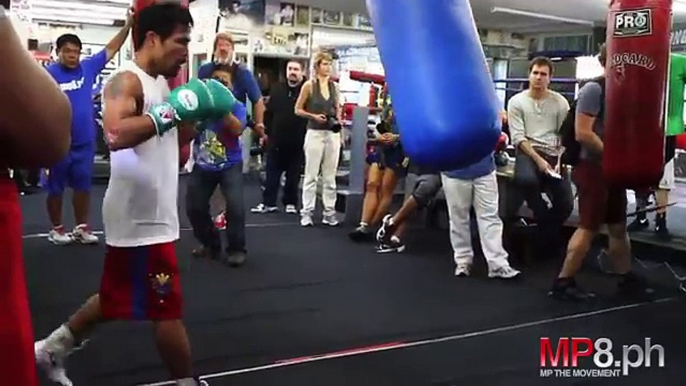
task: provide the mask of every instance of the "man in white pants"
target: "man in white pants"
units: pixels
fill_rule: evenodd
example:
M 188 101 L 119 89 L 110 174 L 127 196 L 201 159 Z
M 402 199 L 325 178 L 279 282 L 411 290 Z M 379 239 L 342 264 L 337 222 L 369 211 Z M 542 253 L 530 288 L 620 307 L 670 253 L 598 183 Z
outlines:
M 455 276 L 470 276 L 474 254 L 471 241 L 470 220 L 470 209 L 474 207 L 482 249 L 489 268 L 488 278 L 512 279 L 520 275 L 520 271 L 511 267 L 508 260 L 508 254 L 505 250 L 502 243 L 503 225 L 498 212 L 498 189 L 494 157 L 492 153 L 481 160 L 465 168 L 442 173 L 442 181 L 450 219 L 450 236 L 456 265 Z

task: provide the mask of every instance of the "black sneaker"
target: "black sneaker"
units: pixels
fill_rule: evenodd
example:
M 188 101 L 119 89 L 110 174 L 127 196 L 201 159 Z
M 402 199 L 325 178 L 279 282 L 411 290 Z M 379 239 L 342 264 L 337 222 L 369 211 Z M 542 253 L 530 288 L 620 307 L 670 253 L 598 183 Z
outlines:
M 227 252 L 228 255 L 225 261 L 228 265 L 234 268 L 237 268 L 243 266 L 247 258 L 247 254 L 245 252 L 241 251 L 233 251 L 231 252 Z
M 381 244 L 390 244 L 390 239 L 395 231 L 397 227 L 392 222 L 392 215 L 388 214 L 382 220 L 381 225 L 376 234 L 376 240 Z
M 568 301 L 574 301 L 579 302 L 591 300 L 595 298 L 595 294 L 588 292 L 586 292 L 579 288 L 574 278 L 568 278 L 562 279 L 558 278 L 555 281 L 551 289 L 548 294 L 549 297 L 559 300 Z
M 387 243 L 383 243 L 378 245 L 376 249 L 378 254 L 379 253 L 400 253 L 404 251 L 405 249 L 405 244 L 400 241 L 391 240 Z
M 655 290 L 649 285 L 645 279 L 631 272 L 624 275 L 618 284 L 619 295 L 641 301 L 653 301 L 655 294 Z
M 359 242 L 372 241 L 374 236 L 372 232 L 369 228 L 361 226 L 358 226 L 356 229 L 349 233 L 349 235 L 350 239 L 356 242 Z
M 658 214 L 655 221 L 656 222 L 655 229 L 655 234 L 659 240 L 664 241 L 671 241 L 672 237 L 666 225 L 666 218 L 663 213 L 663 215 Z
M 635 232 L 644 230 L 648 228 L 649 226 L 649 220 L 645 218 L 636 218 L 635 220 L 630 223 L 627 227 L 627 231 L 630 232 Z

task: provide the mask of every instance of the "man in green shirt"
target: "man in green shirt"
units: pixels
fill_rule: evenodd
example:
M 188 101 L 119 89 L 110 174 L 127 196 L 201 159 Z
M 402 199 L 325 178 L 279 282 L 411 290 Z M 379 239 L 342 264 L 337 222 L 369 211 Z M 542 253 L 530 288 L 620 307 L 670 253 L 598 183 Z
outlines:
M 658 236 L 666 241 L 671 238 L 666 225 L 666 206 L 669 200 L 669 193 L 674 187 L 675 180 L 674 171 L 674 162 L 676 142 L 676 136 L 684 133 L 684 93 L 686 86 L 686 56 L 677 54 L 670 54 L 670 72 L 669 76 L 667 110 L 665 152 L 665 165 L 662 180 L 655 191 L 656 205 L 663 208 L 656 210 L 655 231 Z M 645 213 L 638 215 L 634 221 L 628 227 L 628 231 L 636 231 L 645 229 L 650 225 Z M 636 195 L 637 209 L 645 208 L 648 204 L 648 195 Z

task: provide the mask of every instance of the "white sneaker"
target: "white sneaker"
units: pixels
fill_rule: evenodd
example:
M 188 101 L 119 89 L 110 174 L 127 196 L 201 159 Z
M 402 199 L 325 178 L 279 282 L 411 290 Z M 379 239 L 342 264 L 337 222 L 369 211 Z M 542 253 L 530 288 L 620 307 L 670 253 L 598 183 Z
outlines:
M 458 264 L 455 270 L 455 276 L 461 277 L 465 277 L 470 276 L 471 272 L 471 266 L 467 264 Z
M 251 209 L 252 214 L 253 213 L 258 213 L 262 214 L 269 213 L 277 212 L 278 211 L 278 207 L 274 206 L 267 206 L 262 203 Z
M 42 340 L 34 343 L 35 357 L 37 366 L 42 369 L 50 380 L 63 386 L 71 386 L 73 385 L 71 381 L 67 376 L 64 366 L 68 353 L 63 350 L 48 350 L 46 340 Z
M 322 223 L 326 225 L 332 226 L 334 227 L 339 225 L 338 219 L 337 218 L 335 214 L 329 214 L 323 216 Z
M 512 279 L 520 275 L 521 272 L 513 268 L 508 265 L 494 269 L 489 271 L 488 277 L 491 278 Z
M 295 205 L 287 205 L 285 211 L 289 214 L 296 214 L 298 213 L 297 209 Z
M 311 215 L 302 215 L 301 218 L 300 223 L 302 227 L 312 227 L 314 224 Z
M 98 237 L 94 235 L 88 225 L 82 224 L 74 228 L 73 233 L 72 231 L 72 236 L 75 242 L 82 244 L 97 244 L 99 241 Z
M 63 225 L 52 229 L 49 233 L 48 238 L 49 241 L 56 245 L 66 245 L 73 244 L 74 240 L 71 234 L 70 234 L 65 231 Z

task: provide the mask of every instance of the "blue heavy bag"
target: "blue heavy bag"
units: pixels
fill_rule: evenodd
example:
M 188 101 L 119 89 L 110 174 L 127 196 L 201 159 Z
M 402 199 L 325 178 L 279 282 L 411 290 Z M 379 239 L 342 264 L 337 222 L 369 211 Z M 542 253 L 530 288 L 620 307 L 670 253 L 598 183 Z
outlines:
M 465 167 L 480 160 L 493 151 L 501 132 L 498 100 L 474 21 L 472 11 L 468 0 L 433 0 L 429 2 L 416 0 L 366 0 L 388 85 L 398 121 L 403 148 L 412 161 L 422 167 L 439 171 Z

